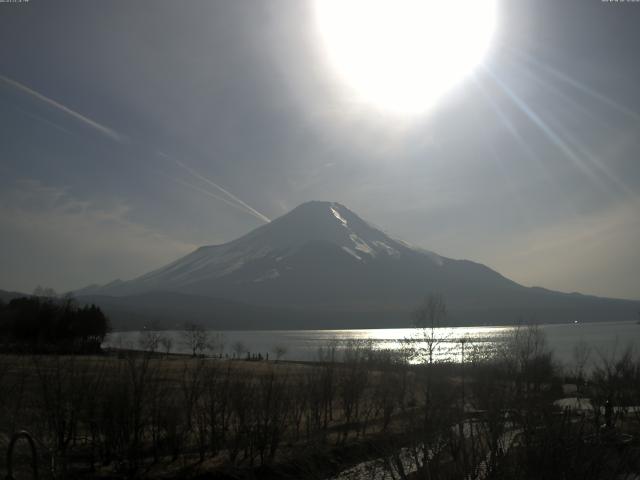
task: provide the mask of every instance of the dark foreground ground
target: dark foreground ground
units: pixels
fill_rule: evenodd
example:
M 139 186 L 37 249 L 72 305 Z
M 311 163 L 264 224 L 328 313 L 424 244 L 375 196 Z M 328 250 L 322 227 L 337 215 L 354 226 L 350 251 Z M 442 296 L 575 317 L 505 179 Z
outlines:
M 402 357 L 372 350 L 365 344 L 352 344 L 339 354 L 330 347 L 320 352 L 317 363 L 229 360 L 129 352 L 90 356 L 24 355 L 0 355 L 0 475 L 7 475 L 5 453 L 12 433 L 24 429 L 35 439 L 40 478 L 288 478 L 326 479 L 373 458 L 377 469 L 387 471 L 388 478 L 420 478 L 439 479 L 486 478 L 631 479 L 640 473 L 640 408 L 640 361 L 629 352 L 608 360 L 601 359 L 588 376 L 578 365 L 561 371 L 553 364 L 553 357 L 533 331 L 523 333 L 501 352 L 470 352 L 465 366 L 452 364 L 410 364 L 411 351 Z M 23 439 L 17 445 L 13 461 L 22 478 L 30 478 L 30 455 Z M 361 467 L 353 478 L 380 478 Z

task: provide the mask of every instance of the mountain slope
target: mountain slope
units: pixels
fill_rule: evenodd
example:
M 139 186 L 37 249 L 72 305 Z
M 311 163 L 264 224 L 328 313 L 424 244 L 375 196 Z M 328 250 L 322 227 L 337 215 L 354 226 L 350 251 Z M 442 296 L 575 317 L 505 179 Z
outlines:
M 234 241 L 221 245 L 202 247 L 173 263 L 128 282 L 117 281 L 100 288 L 88 289 L 82 292 L 115 295 L 129 295 L 152 291 L 169 291 L 270 303 L 342 305 L 367 300 L 379 303 L 379 295 L 403 300 L 412 291 L 424 292 L 426 281 L 431 288 L 439 291 L 461 289 L 484 285 L 509 289 L 518 285 L 484 266 L 472 262 L 447 259 L 429 251 L 415 249 L 391 237 L 364 221 L 344 206 L 327 202 L 308 202 L 279 218 Z
M 293 310 L 299 319 L 299 327 L 318 327 L 336 324 L 335 319 L 370 315 L 370 319 L 385 317 L 379 321 L 388 326 L 406 324 L 410 312 L 427 292 L 441 292 L 446 298 L 453 317 L 460 323 L 503 323 L 516 320 L 519 315 L 536 315 L 539 321 L 633 319 L 640 302 L 612 300 L 524 287 L 483 265 L 471 261 L 450 259 L 425 250 L 414 248 L 389 236 L 363 220 L 343 205 L 330 202 L 309 202 L 234 241 L 221 245 L 202 247 L 168 265 L 130 281 L 116 281 L 102 287 L 87 287 L 76 294 L 121 297 L 120 302 L 132 306 L 137 296 L 158 292 L 170 292 L 185 296 L 175 302 L 184 302 L 190 296 L 211 298 L 274 310 L 282 309 L 280 316 L 268 314 L 262 325 L 273 329 L 274 317 L 285 318 Z M 253 315 L 241 308 L 233 308 L 234 315 L 241 319 Z M 216 310 L 215 305 L 209 305 L 209 310 Z

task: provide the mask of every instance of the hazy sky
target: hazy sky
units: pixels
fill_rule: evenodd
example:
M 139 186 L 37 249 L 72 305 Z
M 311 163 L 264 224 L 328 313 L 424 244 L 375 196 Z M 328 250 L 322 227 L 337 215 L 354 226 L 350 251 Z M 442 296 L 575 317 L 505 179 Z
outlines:
M 482 67 L 450 90 L 429 113 L 420 116 L 394 117 L 353 100 L 332 71 L 318 37 L 311 6 L 301 0 L 219 1 L 30 0 L 26 3 L 0 3 L 0 289 L 31 291 L 38 283 L 63 290 L 140 275 L 198 247 L 230 240 L 310 199 L 338 201 L 395 236 L 447 256 L 481 261 L 521 284 L 640 300 L 640 3 L 541 0 L 501 2 L 496 36 Z

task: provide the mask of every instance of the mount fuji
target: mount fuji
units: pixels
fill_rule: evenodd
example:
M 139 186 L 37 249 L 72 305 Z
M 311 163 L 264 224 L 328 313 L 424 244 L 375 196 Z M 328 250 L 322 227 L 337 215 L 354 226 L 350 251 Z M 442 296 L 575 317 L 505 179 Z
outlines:
M 103 286 L 90 286 L 75 292 L 80 301 L 95 302 L 102 306 L 112 318 L 117 328 L 137 328 L 152 321 L 165 326 L 174 326 L 186 321 L 199 321 L 216 328 L 314 328 L 397 327 L 409 325 L 412 311 L 427 293 L 440 292 L 446 299 L 452 322 L 458 324 L 495 324 L 512 323 L 523 317 L 533 317 L 540 322 L 555 322 L 611 320 L 632 320 L 640 308 L 640 302 L 562 293 L 534 287 L 526 287 L 510 280 L 484 265 L 470 261 L 447 258 L 430 251 L 413 247 L 386 234 L 339 203 L 311 201 L 229 243 L 203 247 L 165 266 L 129 281 L 115 281 Z

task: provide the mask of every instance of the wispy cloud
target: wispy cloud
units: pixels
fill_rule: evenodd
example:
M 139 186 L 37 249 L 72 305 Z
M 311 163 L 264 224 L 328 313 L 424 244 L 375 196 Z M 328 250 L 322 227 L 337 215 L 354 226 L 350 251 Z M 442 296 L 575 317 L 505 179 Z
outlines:
M 0 80 L 13 87 L 45 103 L 50 106 L 55 108 L 63 112 L 117 142 L 122 143 L 126 140 L 125 136 L 106 126 L 83 115 L 50 98 L 45 96 L 38 92 L 22 84 L 3 75 L 0 75 Z
M 137 222 L 129 218 L 130 207 L 122 200 L 110 199 L 107 204 L 76 198 L 68 189 L 47 185 L 35 180 L 20 180 L 0 191 L 0 236 L 3 240 L 3 247 L 0 251 L 0 288 L 9 287 L 28 292 L 38 283 L 48 285 L 60 290 L 78 288 L 93 282 L 103 283 L 118 278 L 132 278 L 195 249 L 196 245 L 166 235 L 146 225 Z

